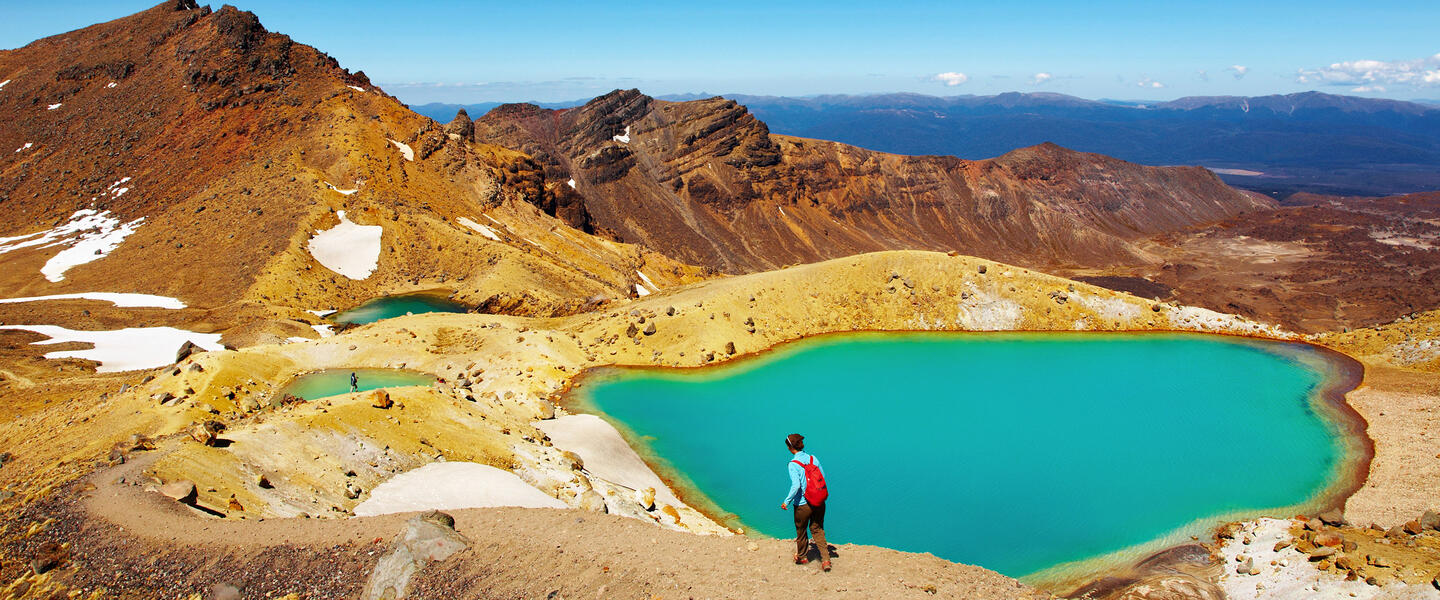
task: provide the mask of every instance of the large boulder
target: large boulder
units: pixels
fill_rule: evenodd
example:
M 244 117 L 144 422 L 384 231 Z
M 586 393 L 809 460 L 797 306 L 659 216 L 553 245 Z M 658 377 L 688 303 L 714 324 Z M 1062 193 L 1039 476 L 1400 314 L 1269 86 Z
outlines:
M 459 136 L 462 140 L 469 140 L 473 137 L 474 127 L 473 122 L 465 109 L 461 108 L 453 119 L 445 126 L 444 131 L 446 134 Z
M 429 511 L 411 518 L 406 524 L 406 528 L 393 542 L 391 552 L 379 560 L 361 596 L 365 600 L 391 600 L 404 598 L 408 584 L 413 575 L 431 561 L 443 561 L 468 546 L 470 541 L 454 529 L 454 518 L 447 514 L 437 511 Z
M 178 363 L 195 354 L 197 354 L 206 351 L 204 349 L 198 346 L 191 341 L 187 340 L 180 347 L 177 351 L 175 362 Z
M 184 504 L 192 504 L 196 501 L 197 495 L 197 490 L 196 486 L 192 481 L 186 480 L 178 480 L 163 485 L 159 488 L 159 492 L 163 495 Z

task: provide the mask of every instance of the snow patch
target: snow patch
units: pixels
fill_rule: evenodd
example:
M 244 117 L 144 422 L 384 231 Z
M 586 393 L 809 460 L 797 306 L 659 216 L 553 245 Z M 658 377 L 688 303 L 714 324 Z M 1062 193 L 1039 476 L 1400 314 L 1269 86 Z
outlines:
M 390 139 L 389 142 L 398 148 L 407 161 L 414 161 L 414 153 L 410 146 L 397 140 Z
M 47 110 L 51 110 L 52 111 L 57 109 L 61 107 L 63 103 L 57 103 L 49 105 L 48 104 Z
M 628 444 L 616 429 L 598 416 L 585 414 L 575 414 L 533 423 L 536 427 L 549 436 L 557 449 L 573 452 L 581 458 L 590 477 L 597 477 L 634 490 L 641 490 L 653 487 L 656 491 L 656 502 L 680 506 L 684 505 Z
M 11 82 L 12 81 L 8 79 L 0 83 L 0 89 L 3 89 L 7 84 Z
M 383 228 L 379 225 L 363 226 L 353 223 L 346 218 L 345 211 L 338 211 L 339 224 L 329 230 L 319 231 L 309 240 L 308 249 L 312 256 L 325 267 L 350 279 L 361 280 L 368 278 L 378 266 Z
M 22 146 L 15 151 L 15 153 L 18 153 L 33 147 L 33 143 L 27 142 Z
M 576 189 L 576 183 L 575 179 L 572 178 L 567 181 L 567 185 L 572 189 Z
M 186 308 L 186 304 L 175 298 L 155 295 L 132 293 L 87 292 L 0 299 L 0 304 L 33 302 L 55 300 L 78 299 L 109 302 L 120 308 L 137 308 L 148 307 L 179 310 Z
M 334 334 L 332 330 L 333 325 L 327 324 L 321 324 L 317 325 L 310 325 L 322 338 L 332 337 Z
M 351 195 L 358 192 L 360 188 L 350 189 L 341 189 L 330 183 L 326 181 L 326 185 L 332 190 L 336 192 L 346 196 Z
M 652 293 L 643 286 L 644 285 L 639 284 L 635 284 L 634 287 L 638 297 L 643 297 L 647 296 Z
M 111 89 L 117 87 L 117 83 L 113 82 L 109 82 L 106 87 L 107 89 Z
M 357 86 L 351 85 L 346 85 L 351 89 L 362 93 L 366 91 L 365 89 Z
M 457 220 L 460 224 L 479 233 L 485 237 L 497 242 L 501 240 L 493 230 L 486 226 L 477 223 L 465 217 L 459 217 Z
M 71 245 L 46 262 L 41 271 L 50 282 L 58 282 L 64 280 L 63 273 L 72 267 L 98 260 L 112 251 L 144 221 L 144 217 L 123 224 L 107 211 L 101 212 L 91 209 L 82 209 L 72 214 L 68 222 L 49 230 L 13 237 L 0 238 L 0 254 L 27 247 L 51 247 L 59 245 Z
M 367 516 L 427 510 L 444 510 L 512 506 L 532 508 L 568 508 L 566 504 L 532 486 L 513 473 L 491 466 L 467 462 L 437 462 L 400 474 L 377 486 L 366 500 L 355 507 L 355 516 Z
M 630 132 L 630 127 L 626 126 L 623 134 L 613 136 L 613 140 L 618 142 L 627 144 L 631 141 Z
M 289 343 L 301 343 L 305 342 L 310 341 L 310 338 L 296 336 L 290 337 L 285 340 Z
M 305 311 L 322 318 L 326 317 L 337 312 L 337 311 L 333 309 L 327 310 L 309 310 Z
M 636 272 L 643 282 L 647 286 L 652 290 L 658 292 L 660 288 L 647 276 L 642 272 L 637 270 Z M 641 295 L 648 295 L 648 291 Z
M 220 342 L 221 334 L 199 333 L 167 327 L 131 328 L 103 331 L 74 330 L 52 325 L 4 325 L 0 329 L 26 330 L 50 337 L 33 345 L 47 345 L 77 342 L 93 344 L 92 349 L 58 351 L 44 354 L 49 359 L 75 358 L 100 362 L 97 372 L 116 372 L 156 368 L 172 364 L 177 351 L 187 340 L 208 351 L 218 351 L 224 349 Z

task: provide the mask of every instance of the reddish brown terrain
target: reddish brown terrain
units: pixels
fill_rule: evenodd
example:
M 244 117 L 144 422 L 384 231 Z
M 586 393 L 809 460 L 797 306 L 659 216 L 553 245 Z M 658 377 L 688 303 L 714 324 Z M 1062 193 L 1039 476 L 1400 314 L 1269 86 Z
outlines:
M 574 193 L 561 196 L 556 210 L 575 226 L 587 216 L 592 226 L 684 261 L 730 272 L 747 272 L 877 250 L 898 249 L 950 250 L 1030 266 L 1107 266 L 1144 260 L 1134 240 L 1273 207 L 1270 201 L 1229 188 L 1206 169 L 1146 167 L 1098 155 L 1070 151 L 1051 144 L 1017 150 L 992 160 L 966 161 L 952 157 L 891 155 L 824 141 L 773 135 L 742 106 L 720 98 L 688 102 L 664 102 L 630 90 L 613 92 L 572 110 L 548 110 L 529 105 L 503 105 L 474 122 L 475 140 L 516 148 L 536 158 L 550 180 L 574 182 Z
M 442 125 L 421 116 L 322 52 L 265 29 L 251 13 L 171 0 L 137 14 L 0 53 L 0 299 L 84 292 L 136 292 L 177 297 L 188 308 L 126 308 L 77 299 L 0 304 L 0 324 L 104 330 L 163 325 L 216 334 L 235 351 L 202 353 L 159 368 L 100 374 L 95 361 L 44 356 L 88 344 L 33 345 L 46 335 L 0 328 L 0 597 L 49 598 L 69 590 L 138 598 L 199 593 L 218 581 L 241 584 L 249 596 L 353 597 L 402 526 L 402 518 L 282 520 L 266 499 L 316 503 L 318 515 L 345 517 L 370 489 L 350 493 L 354 467 L 379 482 L 358 454 L 327 450 L 338 439 L 419 465 L 445 459 L 556 478 L 544 493 L 576 503 L 602 479 L 534 426 L 557 415 L 553 401 L 582 370 L 620 363 L 695 367 L 761 351 L 797 337 L 858 329 L 1169 329 L 1282 334 L 1254 323 L 1172 304 L 1198 305 L 1304 331 L 1331 330 L 1329 346 L 1362 348 L 1392 369 L 1436 368 L 1435 314 L 1353 334 L 1332 330 L 1382 323 L 1440 305 L 1440 194 L 1374 199 L 1307 197 L 1290 207 L 1229 188 L 1204 168 L 1148 167 L 1044 144 L 981 161 L 884 154 L 831 142 L 773 135 L 743 107 L 721 99 L 669 103 L 621 90 L 563 112 L 516 104 Z M 981 569 L 874 548 L 841 546 L 854 561 L 830 579 L 783 562 L 784 542 L 661 531 L 661 511 L 624 498 L 634 515 L 543 508 L 458 511 L 458 531 L 475 539 L 465 555 L 416 578 L 417 597 L 685 596 L 812 596 L 832 589 L 864 597 L 1030 597 L 1035 590 Z M 397 394 L 394 408 L 351 393 L 333 402 L 283 402 L 280 387 L 305 370 L 356 366 L 418 368 L 450 379 Z M 1423 470 L 1439 449 L 1419 439 L 1380 448 L 1365 505 L 1372 515 L 1422 505 L 1440 473 Z M 491 315 L 417 315 L 361 327 L 319 340 L 323 312 L 386 294 L 439 289 Z M 339 225 L 346 220 L 381 232 L 375 270 L 354 278 L 324 265 L 311 249 L 312 235 Z M 1433 403 L 1434 389 L 1370 378 L 1372 436 L 1396 440 Z M 134 231 L 56 277 L 51 262 L 104 229 L 74 229 L 77 215 L 104 216 Z M 177 504 L 148 488 L 191 480 L 204 503 Z M 1145 301 L 1036 272 L 1057 274 L 1172 302 Z M 791 269 L 777 267 L 893 249 L 950 251 L 873 254 Z
M 1110 269 L 1097 276 L 1091 271 L 1061 271 L 1083 280 L 1139 295 L 1198 305 L 1274 323 L 1305 333 L 1373 326 L 1440 306 L 1440 193 L 1427 193 L 1383 198 L 1350 198 L 1298 195 L 1276 210 L 1250 213 L 1204 227 L 1159 235 L 1141 246 L 1159 260 L 1127 269 Z

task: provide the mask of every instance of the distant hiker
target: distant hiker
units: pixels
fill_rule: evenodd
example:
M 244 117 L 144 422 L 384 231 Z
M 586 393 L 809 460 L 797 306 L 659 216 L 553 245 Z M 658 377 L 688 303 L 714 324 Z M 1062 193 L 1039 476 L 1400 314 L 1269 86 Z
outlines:
M 791 434 L 785 439 L 786 447 L 794 456 L 787 466 L 791 483 L 789 491 L 781 506 L 784 511 L 793 502 L 797 549 L 794 558 L 795 565 L 808 563 L 809 533 L 812 532 L 821 557 L 821 569 L 828 572 L 831 568 L 830 553 L 825 539 L 824 522 L 828 492 L 823 470 L 818 460 L 804 451 L 804 438 L 799 434 Z
M 350 375 L 350 392 L 358 392 L 358 378 L 356 373 L 352 372 Z

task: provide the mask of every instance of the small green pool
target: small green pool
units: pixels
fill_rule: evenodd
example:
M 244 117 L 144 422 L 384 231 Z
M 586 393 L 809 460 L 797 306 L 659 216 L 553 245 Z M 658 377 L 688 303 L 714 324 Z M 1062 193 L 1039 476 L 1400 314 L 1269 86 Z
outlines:
M 469 306 L 450 299 L 445 292 L 423 292 L 388 296 L 372 299 L 354 308 L 336 314 L 330 319 L 337 323 L 347 323 L 359 325 L 407 315 L 438 312 L 457 313 L 468 312 Z
M 394 369 L 329 369 L 306 374 L 298 377 L 286 385 L 275 397 L 282 398 L 288 394 L 308 401 L 350 392 L 350 375 L 355 372 L 358 382 L 358 392 L 382 388 L 410 386 L 428 386 L 437 380 L 434 376 L 413 371 Z
M 1172 544 L 1225 518 L 1271 512 L 1286 516 L 1333 495 L 1352 481 L 1359 462 L 1368 459 L 1353 424 L 1334 400 L 1355 384 L 1353 367 L 1309 346 L 1214 336 L 1169 334 L 845 334 L 806 340 L 738 364 L 687 370 L 619 369 L 598 373 L 582 382 L 574 398 L 581 406 L 605 415 L 697 502 L 771 537 L 794 537 L 792 518 L 777 509 L 787 487 L 785 435 L 799 431 L 827 470 L 832 498 L 826 522 L 833 540 L 924 552 L 1018 576 L 1032 575 L 1169 539 Z

